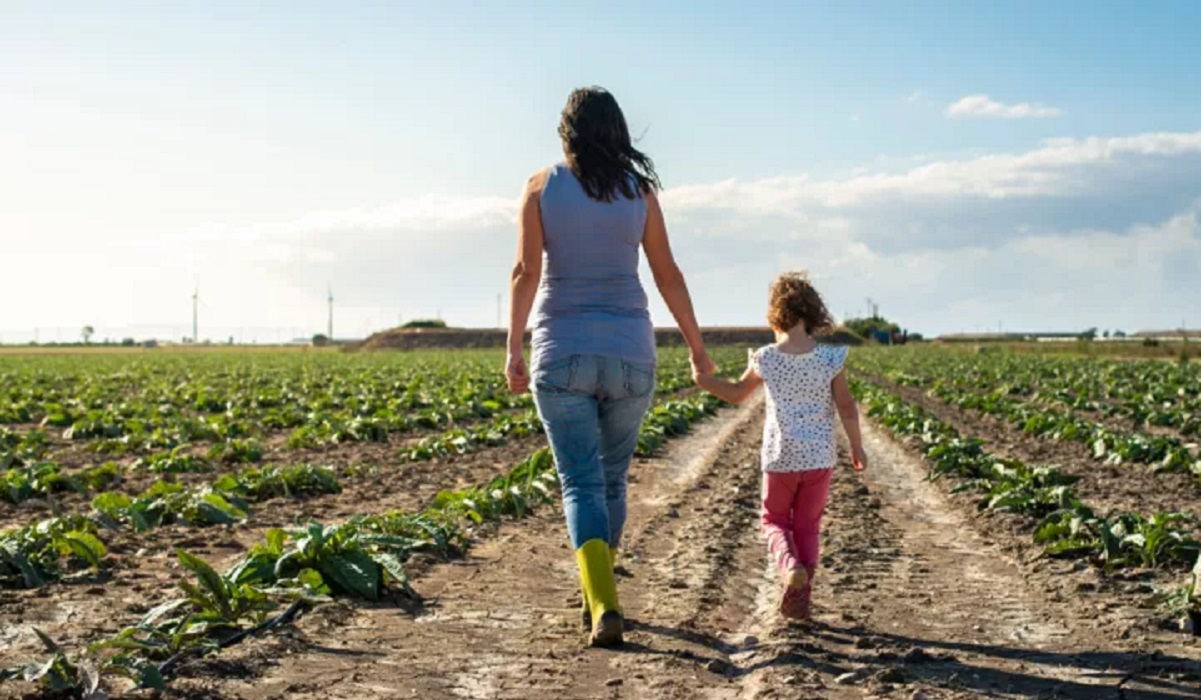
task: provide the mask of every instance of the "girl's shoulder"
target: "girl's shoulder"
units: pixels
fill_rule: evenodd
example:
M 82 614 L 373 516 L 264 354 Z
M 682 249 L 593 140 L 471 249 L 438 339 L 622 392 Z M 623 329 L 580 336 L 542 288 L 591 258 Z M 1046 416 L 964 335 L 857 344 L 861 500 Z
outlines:
M 820 345 L 819 347 L 822 351 L 823 358 L 835 373 L 841 370 L 849 354 L 850 347 L 843 345 Z
M 750 353 L 751 360 L 757 365 L 765 359 L 783 354 L 775 343 L 762 346 Z

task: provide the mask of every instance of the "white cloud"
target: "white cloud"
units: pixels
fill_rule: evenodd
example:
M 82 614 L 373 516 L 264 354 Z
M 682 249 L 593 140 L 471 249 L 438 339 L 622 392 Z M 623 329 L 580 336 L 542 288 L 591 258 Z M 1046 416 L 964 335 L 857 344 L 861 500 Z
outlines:
M 962 98 L 949 106 L 946 111 L 946 115 L 951 118 L 978 117 L 1016 119 L 1025 118 L 1048 118 L 1057 117 L 1062 114 L 1062 110 L 1034 103 L 1021 103 L 1009 105 L 993 100 L 987 94 L 974 94 Z
M 974 155 L 904 167 L 905 160 L 871 161 L 844 178 L 820 179 L 801 174 L 749 181 L 732 180 L 672 188 L 662 195 L 675 250 L 689 279 L 702 323 L 743 324 L 762 320 L 765 285 L 783 267 L 810 267 L 836 313 L 860 309 L 865 295 L 880 299 L 883 311 L 926 333 L 971 329 L 1004 321 L 1006 328 L 1173 327 L 1192 313 L 1201 294 L 1201 132 L 1049 140 L 1025 152 Z M 497 293 L 504 292 L 515 245 L 516 197 L 440 197 L 406 199 L 377 207 L 332 211 L 251 226 L 213 225 L 180 231 L 167 239 L 111 243 L 99 238 L 67 250 L 33 240 L 20 242 L 0 282 L 0 297 L 23 299 L 30 289 L 45 290 L 45 270 L 54 270 L 55 285 L 34 303 L 6 309 L 4 327 L 10 331 L 58 325 L 72 337 L 84 322 L 103 328 L 123 324 L 189 323 L 192 284 L 200 279 L 203 329 L 269 327 L 315 332 L 324 326 L 326 283 L 334 285 L 338 328 L 352 336 L 408 318 L 438 314 L 463 325 L 493 325 Z M 671 322 L 661 303 L 653 302 L 657 320 Z
M 996 207 L 1018 208 L 1078 199 L 1093 199 L 1112 203 L 1115 198 L 1136 205 L 1147 196 L 1178 195 L 1177 207 L 1201 193 L 1196 179 L 1201 168 L 1201 132 L 1182 133 L 1151 133 L 1126 137 L 1047 140 L 1041 147 L 1024 153 L 1002 153 L 958 160 L 939 160 L 897 172 L 879 171 L 843 179 L 817 181 L 803 175 L 742 182 L 731 180 L 718 183 L 675 188 L 664 195 L 665 204 L 685 210 L 720 210 L 787 216 L 802 220 L 835 215 L 887 211 L 897 221 L 912 220 L 895 214 L 937 210 L 947 213 L 965 208 Z
M 782 266 L 812 267 L 838 312 L 859 309 L 864 295 L 886 299 L 891 310 L 915 327 L 929 331 L 971 329 L 984 317 L 989 328 L 1002 318 L 1008 327 L 1043 329 L 1120 325 L 1128 329 L 1167 323 L 1173 327 L 1195 310 L 1190 299 L 1201 298 L 1201 236 L 1196 221 L 1201 193 L 1201 132 L 1051 140 L 1028 152 L 943 160 L 896 172 L 881 172 L 833 180 L 816 180 L 802 176 L 675 188 L 663 197 L 674 235 L 687 237 L 678 247 L 685 255 L 700 245 L 717 251 L 726 266 L 744 265 L 750 289 L 756 290 Z M 772 248 L 785 254 L 766 269 L 756 261 Z M 735 295 L 728 292 L 710 302 L 720 309 Z
M 832 298 L 853 304 L 866 293 L 881 301 L 883 310 L 916 328 L 939 331 L 995 328 L 998 321 L 1011 330 L 1077 330 L 1092 326 L 1133 330 L 1158 325 L 1176 326 L 1185 315 L 1197 313 L 1191 300 L 1201 295 L 1201 228 L 1196 207 L 1156 223 L 1136 225 L 1123 230 L 1085 230 L 1014 237 L 996 246 L 977 245 L 967 240 L 961 246 L 886 254 L 866 247 L 848 256 L 824 290 Z M 794 255 L 793 265 L 812 265 L 813 259 Z M 823 260 L 820 269 L 832 269 Z

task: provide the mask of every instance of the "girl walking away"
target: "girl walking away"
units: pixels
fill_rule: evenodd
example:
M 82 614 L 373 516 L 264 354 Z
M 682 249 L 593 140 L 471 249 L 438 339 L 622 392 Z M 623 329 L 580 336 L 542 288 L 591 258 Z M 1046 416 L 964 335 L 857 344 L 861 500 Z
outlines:
M 862 444 L 856 407 L 843 370 L 848 348 L 818 344 L 813 334 L 833 324 L 822 299 L 803 273 L 791 272 L 779 276 L 771 286 L 768 319 L 779 341 L 750 353 L 748 367 L 738 382 L 727 382 L 703 371 L 693 373 L 699 386 L 730 403 L 741 404 L 761 385 L 766 385 L 766 417 L 761 454 L 763 474 L 761 521 L 770 553 L 780 572 L 782 587 L 779 609 L 786 618 L 805 620 L 809 618 L 812 583 L 818 561 L 820 523 L 827 501 L 829 484 L 837 454 L 834 415 L 837 411 L 851 445 L 854 469 L 862 472 L 869 463 Z

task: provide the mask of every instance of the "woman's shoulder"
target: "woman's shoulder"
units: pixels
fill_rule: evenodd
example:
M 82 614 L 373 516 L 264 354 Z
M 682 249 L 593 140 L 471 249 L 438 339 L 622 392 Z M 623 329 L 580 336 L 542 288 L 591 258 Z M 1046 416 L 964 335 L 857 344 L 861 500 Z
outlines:
M 555 168 L 558 166 L 550 166 L 539 170 L 532 174 L 527 180 L 525 191 L 527 196 L 533 197 L 541 194 L 548 182 L 555 174 Z

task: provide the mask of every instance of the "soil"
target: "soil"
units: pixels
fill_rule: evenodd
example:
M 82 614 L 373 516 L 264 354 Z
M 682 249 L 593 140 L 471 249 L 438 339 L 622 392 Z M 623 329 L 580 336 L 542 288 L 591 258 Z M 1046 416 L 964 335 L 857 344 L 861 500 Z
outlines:
M 27 627 L 36 626 L 67 649 L 75 649 L 137 621 L 150 607 L 178 596 L 177 582 L 188 573 L 179 566 L 174 552 L 184 548 L 222 569 L 263 539 L 266 529 L 291 526 L 310 517 L 323 522 L 341 522 L 356 514 L 419 510 L 443 489 L 459 489 L 482 483 L 503 472 L 545 444 L 545 437 L 539 436 L 509 441 L 506 445 L 483 452 L 445 459 L 405 464 L 384 463 L 376 473 L 342 480 L 343 492 L 303 498 L 279 498 L 252 504 L 248 518 L 236 524 L 200 528 L 187 525 L 171 525 L 140 534 L 126 530 L 104 532 L 110 555 L 106 570 L 33 590 L 0 590 L 0 669 L 40 655 L 40 646 Z M 357 463 L 370 463 L 371 445 L 346 446 L 347 459 L 358 451 L 362 456 Z M 20 508 L 17 522 L 29 522 L 30 510 Z
M 872 466 L 865 476 L 853 473 L 843 455 L 832 487 L 811 624 L 785 623 L 775 611 L 777 584 L 758 533 L 758 447 L 763 408 L 758 398 L 743 409 L 727 412 L 632 471 L 629 524 L 619 563 L 622 601 L 629 619 L 625 646 L 614 650 L 589 649 L 580 627 L 576 573 L 561 514 L 550 506 L 523 521 L 507 523 L 459 561 L 416 567 L 414 586 L 424 599 L 422 607 L 341 602 L 321 606 L 280 631 L 184 667 L 171 692 L 175 697 L 271 699 L 278 698 L 456 698 L 554 700 L 572 698 L 705 699 L 830 698 L 1050 698 L 1160 700 L 1201 696 L 1201 646 L 1196 638 L 1164 628 L 1157 612 L 1144 606 L 1144 580 L 1106 577 L 1082 562 L 1046 560 L 1028 547 L 1029 536 L 977 515 L 972 504 L 945 494 L 942 485 L 925 481 L 926 467 L 910 450 L 869 425 L 864 427 Z M 0 642 L 26 639 L 27 629 L 6 624 Z

